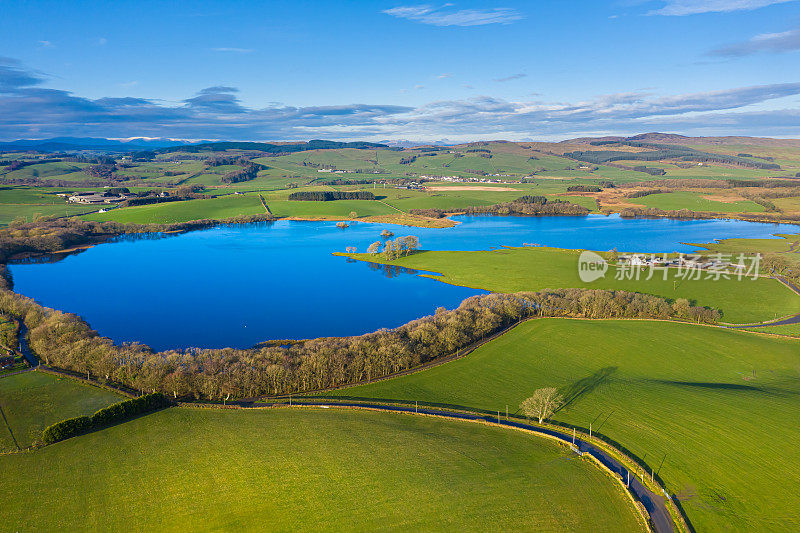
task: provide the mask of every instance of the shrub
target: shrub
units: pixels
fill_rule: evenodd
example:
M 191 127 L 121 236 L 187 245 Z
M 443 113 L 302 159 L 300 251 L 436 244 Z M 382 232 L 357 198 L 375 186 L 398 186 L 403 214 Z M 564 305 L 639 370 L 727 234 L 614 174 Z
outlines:
M 99 410 L 92 415 L 91 420 L 94 427 L 102 427 L 128 420 L 141 414 L 154 411 L 169 406 L 171 402 L 161 393 L 152 393 L 136 398 L 120 402 Z
M 129 420 L 138 415 L 158 410 L 169 406 L 170 402 L 163 393 L 153 393 L 113 404 L 96 412 L 90 417 L 84 416 L 68 419 L 54 424 L 46 428 L 42 434 L 42 441 L 47 445 L 73 437 L 82 435 L 90 431 Z
M 51 425 L 44 430 L 42 434 L 42 441 L 46 444 L 50 444 L 61 441 L 66 439 L 84 434 L 93 429 L 92 420 L 86 416 L 82 416 L 61 421 Z

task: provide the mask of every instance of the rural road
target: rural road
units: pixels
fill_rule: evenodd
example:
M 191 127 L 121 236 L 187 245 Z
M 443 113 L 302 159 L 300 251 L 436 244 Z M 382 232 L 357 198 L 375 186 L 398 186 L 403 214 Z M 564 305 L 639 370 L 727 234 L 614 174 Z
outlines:
M 294 405 L 305 407 L 340 408 L 358 408 L 382 411 L 398 412 L 485 422 L 520 429 L 555 438 L 568 444 L 572 443 L 573 436 L 565 432 L 514 421 L 503 420 L 496 417 L 426 408 L 419 408 L 372 403 L 315 402 L 299 402 Z M 652 527 L 656 533 L 668 533 L 674 531 L 673 522 L 663 496 L 655 493 L 643 485 L 636 472 L 630 472 L 630 484 L 628 489 L 644 506 L 650 516 Z M 574 446 L 583 454 L 588 454 L 612 472 L 620 476 L 624 482 L 628 479 L 628 469 L 616 459 L 599 447 L 576 437 Z M 286 404 L 268 404 L 269 406 L 286 407 Z
M 27 361 L 31 368 L 36 368 L 39 364 L 39 360 L 28 347 L 27 338 L 28 329 L 23 321 L 19 321 L 19 351 Z

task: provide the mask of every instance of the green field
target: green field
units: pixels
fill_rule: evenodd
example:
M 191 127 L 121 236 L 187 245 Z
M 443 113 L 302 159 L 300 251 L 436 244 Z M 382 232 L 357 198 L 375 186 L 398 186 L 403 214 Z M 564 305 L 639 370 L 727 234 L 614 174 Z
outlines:
M 0 452 L 12 451 L 29 446 L 39 439 L 44 428 L 63 419 L 90 414 L 122 399 L 119 395 L 102 389 L 83 384 L 73 379 L 53 376 L 42 372 L 31 371 L 11 376 L 0 377 L 0 407 L 6 419 L 0 421 Z
M 754 323 L 800 312 L 800 297 L 774 279 L 764 279 L 674 280 L 672 268 L 664 281 L 662 272 L 656 272 L 651 280 L 646 280 L 647 273 L 644 269 L 641 280 L 617 280 L 614 266 L 610 267 L 605 278 L 589 283 L 582 282 L 578 275 L 578 251 L 539 247 L 530 247 L 474 252 L 438 251 L 424 251 L 391 263 L 415 269 L 437 272 L 444 275 L 433 277 L 447 283 L 500 292 L 534 291 L 549 288 L 566 288 L 581 287 L 632 291 L 652 294 L 670 299 L 685 298 L 700 305 L 720 309 L 723 313 L 723 321 L 733 323 Z M 380 262 L 380 260 L 366 254 L 356 254 L 361 259 Z
M 170 223 L 213 218 L 220 219 L 229 218 L 241 215 L 250 215 L 261 214 L 265 212 L 257 195 L 231 195 L 215 198 L 154 204 L 110 210 L 106 213 L 88 215 L 88 219 L 101 221 L 112 220 L 117 222 L 146 224 L 151 223 Z
M 0 225 L 7 224 L 18 218 L 23 218 L 29 221 L 38 215 L 53 216 L 75 216 L 97 210 L 101 207 L 85 205 L 68 204 L 64 198 L 56 195 L 54 189 L 44 188 L 10 187 L 0 186 Z
M 604 434 L 656 469 L 667 454 L 659 474 L 670 492 L 676 494 L 696 530 L 793 530 L 800 527 L 800 452 L 793 443 L 800 439 L 800 401 L 800 344 L 797 340 L 777 338 L 711 327 L 649 321 L 589 321 L 558 319 L 530 320 L 466 357 L 407 376 L 337 391 L 331 395 L 392 399 L 454 405 L 504 412 L 507 404 L 513 413 L 522 400 L 539 387 L 557 386 L 570 401 L 555 417 L 555 421 L 587 428 L 592 421 L 594 431 Z
M 591 462 L 577 458 L 568 450 L 548 440 L 510 430 L 469 423 L 395 414 L 329 409 L 223 411 L 173 408 L 29 453 L 0 456 L 0 495 L 4 528 L 16 531 L 61 530 L 208 531 L 212 530 L 337 531 L 413 530 L 418 531 L 524 531 L 560 530 L 583 531 L 641 531 L 633 506 L 620 485 Z
M 749 200 L 730 202 L 723 202 L 706 199 L 699 193 L 681 191 L 683 192 L 660 193 L 628 200 L 629 202 L 664 210 L 677 210 L 686 209 L 699 212 L 722 212 L 726 213 L 741 212 L 765 212 L 764 207 Z

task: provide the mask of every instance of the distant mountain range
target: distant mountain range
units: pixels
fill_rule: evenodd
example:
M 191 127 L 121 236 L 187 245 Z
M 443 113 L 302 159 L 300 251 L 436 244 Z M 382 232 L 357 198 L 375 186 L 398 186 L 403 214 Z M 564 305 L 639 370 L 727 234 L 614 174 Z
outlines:
M 193 151 L 212 148 L 221 149 L 230 148 L 249 149 L 265 151 L 292 151 L 325 148 L 342 148 L 346 147 L 371 148 L 383 147 L 408 148 L 423 146 L 453 146 L 460 143 L 452 143 L 445 140 L 430 142 L 420 142 L 409 140 L 385 140 L 378 143 L 322 141 L 289 141 L 265 143 L 261 142 L 202 141 L 161 138 L 137 138 L 123 139 L 64 137 L 58 137 L 47 139 L 29 139 L 0 142 L 0 151 L 76 152 L 83 151 L 108 152 L 128 152 L 149 150 L 160 151 L 168 151 L 185 147 Z M 653 132 L 626 137 L 620 136 L 592 137 L 577 138 L 561 141 L 562 144 L 588 144 L 599 141 L 638 141 L 665 144 L 688 145 L 746 145 L 800 148 L 800 139 L 779 139 L 756 137 L 725 136 L 719 137 L 691 137 L 675 134 Z
M 189 141 L 158 138 L 142 138 L 120 139 L 67 137 L 58 137 L 54 138 L 36 140 L 29 139 L 4 142 L 0 142 L 0 151 L 29 150 L 35 150 L 44 152 L 79 151 L 89 150 L 98 151 L 133 151 L 150 150 L 189 144 Z
M 743 145 L 771 147 L 800 147 L 800 139 L 780 139 L 760 137 L 732 136 L 691 137 L 675 134 L 653 132 L 628 137 L 616 136 L 578 138 L 561 141 L 562 144 L 588 144 L 599 141 L 637 141 L 662 144 L 690 145 L 694 144 L 707 145 Z

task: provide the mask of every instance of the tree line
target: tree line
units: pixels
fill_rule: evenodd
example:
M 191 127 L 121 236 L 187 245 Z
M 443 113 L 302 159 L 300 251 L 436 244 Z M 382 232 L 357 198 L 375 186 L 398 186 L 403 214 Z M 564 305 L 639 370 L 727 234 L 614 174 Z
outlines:
M 600 192 L 603 190 L 600 186 L 592 185 L 573 185 L 567 187 L 567 192 Z
M 692 306 L 685 299 L 671 303 L 655 296 L 619 291 L 576 289 L 562 289 L 510 294 L 492 294 L 469 297 L 455 310 L 438 309 L 435 314 L 418 319 L 394 329 L 385 329 L 359 336 L 319 338 L 283 345 L 264 345 L 249 349 L 205 349 L 171 350 L 155 353 L 147 346 L 135 343 L 115 344 L 109 339 L 102 337 L 78 316 L 42 307 L 33 300 L 7 290 L 0 290 L 0 312 L 24 322 L 29 332 L 29 347 L 48 365 L 81 373 L 95 380 L 120 385 L 143 392 L 161 392 L 172 398 L 219 400 L 230 398 L 249 398 L 317 390 L 358 383 L 399 372 L 453 354 L 526 318 L 554 316 L 558 317 L 683 319 L 712 323 L 720 317 L 718 311 Z
M 544 203 L 529 202 L 519 199 L 512 202 L 485 206 L 471 206 L 458 209 L 458 212 L 470 215 L 512 215 L 535 216 L 553 216 L 557 215 L 574 216 L 585 215 L 589 213 L 588 209 L 579 205 L 559 200 L 548 201 Z M 410 214 L 435 218 L 443 218 L 454 210 L 436 209 L 411 209 Z
M 294 201 L 323 201 L 346 200 L 375 200 L 374 193 L 367 191 L 354 191 L 350 192 L 346 191 L 302 191 L 291 193 L 287 199 Z

